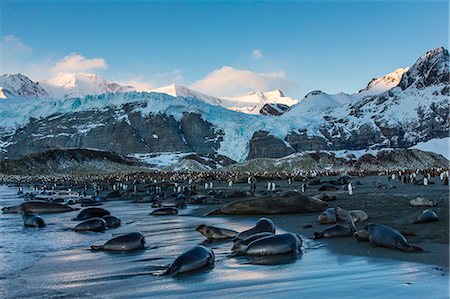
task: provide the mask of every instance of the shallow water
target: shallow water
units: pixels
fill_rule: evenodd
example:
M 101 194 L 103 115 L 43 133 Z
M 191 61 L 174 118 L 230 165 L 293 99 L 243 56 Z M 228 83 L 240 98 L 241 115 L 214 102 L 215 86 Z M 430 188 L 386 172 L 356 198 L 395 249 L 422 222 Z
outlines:
M 152 209 L 148 205 L 117 201 L 106 203 L 103 207 L 122 220 L 122 227 L 101 233 L 75 233 L 69 229 L 78 223 L 70 220 L 79 212 L 43 215 L 48 225 L 44 229 L 24 228 L 19 214 L 0 214 L 0 298 L 35 297 L 94 297 L 98 298 L 173 297 L 211 297 L 216 296 L 238 298 L 244 297 L 341 298 L 378 298 L 385 296 L 392 298 L 448 298 L 448 268 L 440 272 L 430 265 L 386 259 L 333 254 L 319 242 L 307 240 L 303 252 L 298 258 L 282 257 L 275 260 L 250 260 L 244 257 L 229 257 L 231 242 L 206 243 L 204 237 L 193 229 L 202 223 L 239 230 L 251 227 L 254 221 L 238 217 L 216 218 L 201 218 L 188 216 L 192 208 L 184 210 L 177 216 L 148 216 Z M 200 243 L 212 248 L 216 256 L 215 267 L 207 271 L 174 277 L 157 275 L 181 253 Z M 93 252 L 87 249 L 93 244 L 102 244 L 113 235 L 133 231 L 140 231 L 145 235 L 149 248 L 145 251 L 130 253 Z M 0 206 L 14 205 L 22 201 L 16 194 L 16 188 L 0 186 Z

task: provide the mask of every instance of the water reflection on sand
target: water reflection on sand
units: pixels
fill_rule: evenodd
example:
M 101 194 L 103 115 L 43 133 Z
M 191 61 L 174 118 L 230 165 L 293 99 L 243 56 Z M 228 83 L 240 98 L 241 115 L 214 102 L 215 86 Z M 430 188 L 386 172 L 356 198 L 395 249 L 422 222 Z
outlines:
M 77 212 L 44 216 L 49 226 L 41 230 L 23 228 L 21 216 L 10 214 L 0 215 L 0 298 L 60 296 L 79 297 L 162 297 L 166 298 L 177 297 L 262 297 L 349 298 L 366 298 L 386 296 L 400 298 L 412 297 L 419 298 L 445 298 L 448 294 L 448 271 L 436 271 L 429 265 L 386 259 L 333 254 L 319 242 L 305 240 L 305 249 L 298 257 L 284 256 L 266 258 L 230 257 L 231 242 L 208 242 L 194 229 L 198 224 L 205 223 L 241 231 L 253 226 L 253 220 L 238 217 L 222 218 L 200 218 L 188 216 L 191 210 L 183 210 L 179 216 L 154 217 L 148 215 L 151 209 L 147 204 L 134 204 L 127 202 L 109 202 L 104 206 L 114 215 L 122 219 L 123 227 L 101 233 L 77 233 L 66 230 L 77 223 L 70 220 Z M 199 243 L 214 249 L 216 257 L 215 267 L 209 270 L 188 275 L 173 277 L 157 275 L 181 253 Z M 149 248 L 144 251 L 123 254 L 103 252 L 93 252 L 88 249 L 90 245 L 103 243 L 113 236 L 130 231 L 140 231 L 145 235 Z M 0 206 L 17 204 L 20 200 L 15 194 L 15 189 L 1 186 L 0 191 Z

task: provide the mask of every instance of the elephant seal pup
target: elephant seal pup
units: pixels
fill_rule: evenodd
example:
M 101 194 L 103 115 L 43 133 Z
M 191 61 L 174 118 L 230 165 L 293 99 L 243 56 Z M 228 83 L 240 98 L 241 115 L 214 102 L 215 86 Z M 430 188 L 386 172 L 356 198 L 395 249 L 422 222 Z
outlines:
M 212 266 L 215 261 L 215 257 L 214 252 L 210 249 L 201 245 L 198 245 L 182 254 L 165 270 L 164 274 L 166 275 L 179 274 L 193 271 Z
M 222 239 L 235 238 L 238 233 L 236 231 L 218 227 L 208 226 L 204 224 L 203 224 L 196 226 L 196 231 L 200 232 L 204 236 L 209 239 Z
M 80 223 L 73 228 L 74 231 L 78 232 L 85 231 L 89 231 L 100 232 L 105 230 L 107 226 L 106 221 L 101 218 L 91 218 Z
M 328 207 L 328 203 L 315 198 L 310 197 L 295 191 L 288 191 L 283 192 L 253 197 L 253 198 L 237 200 L 225 205 L 219 209 L 206 214 L 206 215 L 263 215 L 286 214 L 321 212 Z
M 336 223 L 337 220 L 336 219 L 335 208 L 328 208 L 325 210 L 318 216 L 317 221 L 321 224 L 332 224 Z
M 133 232 L 131 233 L 125 234 L 111 239 L 103 245 L 91 245 L 91 249 L 95 251 L 99 250 L 112 251 L 130 251 L 141 250 L 146 248 L 146 241 L 142 233 L 138 232 Z
M 276 230 L 275 226 L 272 220 L 268 218 L 262 217 L 257 221 L 256 225 L 252 228 L 242 232 L 237 235 L 234 240 L 235 241 L 247 238 L 252 235 L 263 232 L 270 232 L 274 234 L 275 234 Z
M 326 238 L 339 237 L 353 236 L 355 229 L 353 219 L 349 212 L 339 207 L 335 207 L 335 211 L 337 223 L 333 226 L 323 230 L 320 232 L 314 232 L 314 239 Z
M 433 200 L 427 199 L 421 197 L 417 197 L 417 198 L 410 200 L 409 203 L 411 206 L 418 207 L 435 207 L 437 204 L 437 202 Z
M 46 226 L 45 221 L 40 216 L 26 213 L 22 215 L 23 222 L 25 227 L 34 227 L 41 228 Z
M 66 205 L 57 203 L 52 203 L 41 201 L 28 201 L 21 204 L 17 206 L 7 207 L 2 208 L 2 213 L 20 213 L 41 214 L 58 213 L 75 211 L 76 209 Z
M 102 208 L 98 208 L 94 207 L 95 208 L 87 208 L 82 210 L 73 220 L 86 220 L 92 218 L 102 218 L 103 216 L 110 215 L 110 212 Z
M 324 211 L 318 216 L 317 221 L 321 224 L 333 224 L 337 222 L 336 218 L 335 209 L 333 208 L 329 208 Z M 366 221 L 368 217 L 367 213 L 362 210 L 351 210 L 347 212 L 349 212 L 352 218 L 354 223 Z
M 360 241 L 369 241 L 372 246 L 386 247 L 387 248 L 396 249 L 407 252 L 422 251 L 424 250 L 420 248 L 409 244 L 405 237 L 397 231 L 390 227 L 384 225 L 378 224 L 368 224 L 362 230 L 355 232 L 354 236 Z
M 325 185 L 321 186 L 318 190 L 319 191 L 336 191 L 339 189 L 335 186 L 331 185 Z
M 439 220 L 439 218 L 437 214 L 432 210 L 430 209 L 426 209 L 419 214 L 413 223 L 415 224 L 424 223 L 434 222 Z
M 118 218 L 114 216 L 108 215 L 106 215 L 102 217 L 104 221 L 105 221 L 108 228 L 118 228 L 121 224 L 121 220 Z
M 274 235 L 274 233 L 270 232 L 264 232 L 260 233 L 254 234 L 244 239 L 238 240 L 235 241 L 231 250 L 236 254 L 243 254 L 248 245 L 252 242 L 259 239 L 270 236 Z
M 258 239 L 250 243 L 245 250 L 243 254 L 250 255 L 256 255 L 260 256 L 264 255 L 268 255 L 287 254 L 292 253 L 297 254 L 300 250 L 302 243 L 302 239 L 298 236 L 294 234 L 290 233 L 269 236 Z
M 152 211 L 150 215 L 174 215 L 178 214 L 178 210 L 176 208 L 170 207 L 165 207 L 157 209 L 153 211 Z

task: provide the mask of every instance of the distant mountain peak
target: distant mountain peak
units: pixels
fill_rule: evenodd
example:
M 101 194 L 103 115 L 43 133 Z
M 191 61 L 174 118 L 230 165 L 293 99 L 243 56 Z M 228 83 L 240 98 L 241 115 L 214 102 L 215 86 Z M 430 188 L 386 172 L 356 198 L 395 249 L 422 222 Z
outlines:
M 0 98 L 24 97 L 29 98 L 46 98 L 50 96 L 38 83 L 33 81 L 20 73 L 16 74 L 5 74 L 0 77 Z
M 364 96 L 373 95 L 379 94 L 397 86 L 400 82 L 402 78 L 403 74 L 405 74 L 409 69 L 409 67 L 405 68 L 399 68 L 390 73 L 378 78 L 373 78 L 368 84 L 365 88 L 358 91 L 357 96 L 360 98 Z

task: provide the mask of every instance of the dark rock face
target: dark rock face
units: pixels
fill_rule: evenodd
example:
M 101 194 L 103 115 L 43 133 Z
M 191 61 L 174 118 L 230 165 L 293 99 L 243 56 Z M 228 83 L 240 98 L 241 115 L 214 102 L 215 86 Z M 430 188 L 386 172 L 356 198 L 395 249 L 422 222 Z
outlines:
M 261 109 L 259 112 L 261 113 L 259 114 L 266 115 L 279 116 L 285 113 L 289 108 L 290 107 L 284 104 L 278 104 L 280 103 L 276 104 L 265 104 Z
M 108 151 L 124 155 L 135 153 L 170 152 L 185 152 L 212 153 L 217 149 L 224 133 L 214 131 L 211 124 L 203 120 L 196 114 L 185 114 L 179 124 L 172 116 L 160 115 L 154 115 L 144 116 L 140 113 L 133 110 L 138 105 L 144 106 L 148 104 L 144 102 L 123 105 L 119 107 L 102 110 L 85 111 L 66 114 L 53 115 L 39 120 L 32 119 L 27 125 L 17 130 L 10 140 L 11 145 L 7 147 L 7 155 L 9 159 L 16 159 L 29 154 L 42 152 L 57 148 L 61 149 L 74 148 L 90 148 Z
M 252 159 L 261 157 L 274 158 L 278 158 L 286 156 L 291 154 L 295 152 L 292 148 L 287 147 L 283 141 L 271 135 L 267 132 L 263 131 L 255 132 L 250 142 L 249 149 L 249 153 L 247 159 Z
M 185 113 L 181 120 L 181 131 L 186 141 L 195 152 L 201 154 L 210 153 L 214 153 L 219 147 L 220 143 L 223 139 L 223 133 L 219 132 L 215 132 L 211 124 L 203 120 L 198 114 L 190 113 Z
M 292 147 L 296 152 L 309 151 L 324 150 L 331 149 L 327 144 L 326 140 L 317 136 L 309 136 L 305 133 L 300 131 L 298 132 L 292 132 L 287 135 L 285 139 Z

